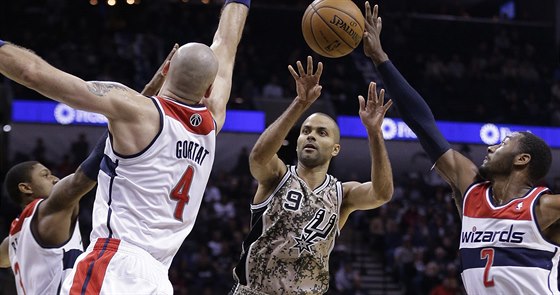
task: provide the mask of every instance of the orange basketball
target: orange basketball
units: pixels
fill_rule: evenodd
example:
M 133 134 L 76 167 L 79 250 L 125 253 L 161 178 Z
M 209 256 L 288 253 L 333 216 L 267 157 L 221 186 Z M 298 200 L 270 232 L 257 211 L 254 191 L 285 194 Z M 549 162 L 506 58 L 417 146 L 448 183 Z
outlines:
M 303 16 L 302 23 L 302 30 L 305 41 L 311 49 L 322 56 L 334 58 L 343 56 L 348 54 L 358 46 L 361 41 L 364 30 L 364 18 L 360 9 L 350 0 L 316 0 L 308 6 Z

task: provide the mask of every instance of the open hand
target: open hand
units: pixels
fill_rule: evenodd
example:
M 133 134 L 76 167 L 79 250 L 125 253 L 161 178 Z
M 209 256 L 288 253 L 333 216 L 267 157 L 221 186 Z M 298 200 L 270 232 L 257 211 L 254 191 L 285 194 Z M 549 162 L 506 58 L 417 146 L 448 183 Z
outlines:
M 363 95 L 358 97 L 360 106 L 359 115 L 363 124 L 366 128 L 371 130 L 374 129 L 380 130 L 383 122 L 384 117 L 387 111 L 392 105 L 392 100 L 387 101 L 384 105 L 384 97 L 385 91 L 383 88 L 377 95 L 376 85 L 375 81 L 369 84 L 368 96 L 367 103 Z
M 307 56 L 307 70 L 304 70 L 302 63 L 298 60 L 297 63 L 298 73 L 290 64 L 288 68 L 294 79 L 296 83 L 296 89 L 298 97 L 301 101 L 311 104 L 320 96 L 322 87 L 319 83 L 323 68 L 323 64 L 320 62 L 318 63 L 316 72 L 313 74 L 313 61 L 311 56 Z
M 364 49 L 365 55 L 373 59 L 374 63 L 378 64 L 388 59 L 386 53 L 383 51 L 380 40 L 380 36 L 382 28 L 382 19 L 378 15 L 378 5 L 374 5 L 373 10 L 371 8 L 370 4 L 366 0 L 365 5 L 365 31 L 363 35 Z

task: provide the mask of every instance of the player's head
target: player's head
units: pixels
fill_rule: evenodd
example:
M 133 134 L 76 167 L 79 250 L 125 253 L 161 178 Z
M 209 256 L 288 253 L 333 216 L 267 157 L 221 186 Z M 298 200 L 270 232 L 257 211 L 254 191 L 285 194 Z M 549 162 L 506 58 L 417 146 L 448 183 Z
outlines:
M 314 113 L 307 118 L 302 124 L 297 142 L 297 149 L 298 161 L 305 166 L 310 167 L 315 167 L 330 162 L 331 159 L 339 153 L 340 149 L 340 132 L 337 123 L 328 115 L 321 113 Z
M 30 203 L 33 199 L 40 198 L 47 198 L 51 192 L 54 185 L 59 179 L 55 176 L 51 174 L 50 170 L 40 163 L 36 161 L 26 161 L 18 164 L 14 166 L 7 172 L 4 184 L 9 195 L 16 203 L 23 207 Z
M 492 180 L 499 176 L 508 176 L 512 173 L 518 171 L 525 171 L 528 181 L 533 184 L 545 177 L 551 167 L 552 157 L 550 147 L 540 138 L 529 132 L 515 132 L 508 136 L 498 145 L 488 147 L 488 155 L 479 169 L 482 176 L 488 180 Z
M 218 69 L 218 61 L 214 53 L 210 47 L 200 43 L 187 43 L 178 49 L 164 70 L 166 74 L 166 79 L 162 89 L 162 94 L 180 98 L 191 101 L 196 100 L 198 103 L 202 98 L 210 95 L 212 84 L 216 77 Z

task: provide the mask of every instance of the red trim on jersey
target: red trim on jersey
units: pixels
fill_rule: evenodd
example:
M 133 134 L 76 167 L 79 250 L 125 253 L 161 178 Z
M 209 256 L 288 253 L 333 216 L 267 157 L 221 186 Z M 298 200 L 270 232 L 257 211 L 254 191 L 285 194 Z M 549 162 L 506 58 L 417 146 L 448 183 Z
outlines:
M 38 198 L 34 200 L 26 206 L 22 212 L 17 218 L 12 221 L 9 234 L 11 235 L 15 235 L 16 234 L 21 230 L 24 220 L 29 217 L 33 215 L 35 209 L 36 203 L 43 199 Z
M 525 196 L 511 201 L 503 206 L 497 207 L 490 204 L 490 190 L 491 184 L 488 182 L 473 187 L 467 194 L 463 212 L 464 216 L 475 218 L 489 218 L 500 219 L 523 220 L 533 220 L 531 215 L 532 209 L 531 205 L 534 199 L 548 188 L 540 187 L 534 188 Z
M 99 294 L 102 286 L 106 270 L 112 258 L 117 251 L 121 240 L 113 239 L 98 239 L 92 251 L 84 259 L 80 261 L 76 267 L 75 275 L 73 281 L 69 294 L 86 294 L 88 295 Z M 87 288 L 82 292 L 85 283 Z
M 211 114 L 208 109 L 204 108 L 200 110 L 191 109 L 190 107 L 179 104 L 160 97 L 157 98 L 161 105 L 166 116 L 172 117 L 178 121 L 189 131 L 196 134 L 202 135 L 206 135 L 210 133 L 215 127 L 213 118 Z M 192 125 L 191 121 L 192 115 L 199 114 L 202 120 L 197 126 Z

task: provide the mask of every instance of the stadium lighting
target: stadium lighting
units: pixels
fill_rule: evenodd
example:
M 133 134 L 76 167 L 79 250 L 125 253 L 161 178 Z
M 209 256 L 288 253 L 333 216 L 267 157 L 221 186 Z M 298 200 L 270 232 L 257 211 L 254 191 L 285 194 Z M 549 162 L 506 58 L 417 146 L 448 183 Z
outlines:
M 116 4 L 116 0 L 108 0 L 107 3 L 109 6 L 114 6 Z

